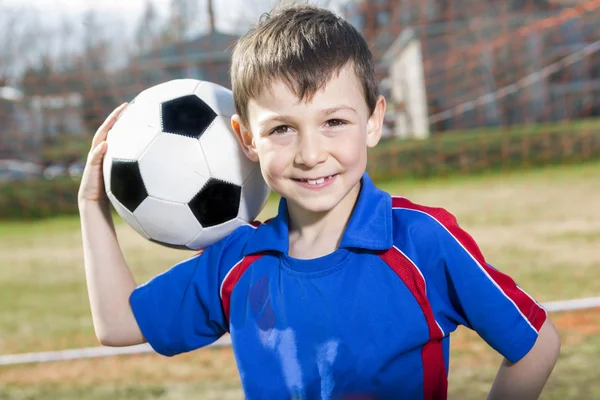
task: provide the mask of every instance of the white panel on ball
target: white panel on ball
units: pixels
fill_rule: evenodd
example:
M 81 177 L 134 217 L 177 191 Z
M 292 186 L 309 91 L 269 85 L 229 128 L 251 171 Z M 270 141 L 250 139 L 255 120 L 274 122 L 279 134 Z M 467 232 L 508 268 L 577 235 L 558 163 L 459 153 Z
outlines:
M 186 203 L 193 198 L 207 182 L 210 177 L 210 173 L 200 145 L 197 139 L 169 133 L 160 133 L 154 142 L 142 156 L 139 160 L 140 172 L 149 195 L 158 198 L 182 203 Z
M 240 185 L 245 181 L 257 164 L 250 161 L 245 155 L 235 135 L 230 126 L 230 117 L 217 117 L 209 129 L 201 136 L 200 140 L 210 171 L 212 177 L 218 179 L 235 184 Z
M 121 218 L 143 237 L 149 240 L 149 237 L 142 228 L 137 221 L 135 216 L 118 201 L 113 194 L 109 192 L 108 194 L 107 194 L 113 206 Z
M 199 84 L 194 93 L 202 99 L 208 105 L 213 109 L 217 115 L 230 117 L 235 114 L 235 110 L 232 96 L 232 92 L 228 89 L 213 83 L 204 81 Z
M 239 227 L 247 223 L 237 218 L 218 225 L 202 229 L 202 233 L 193 238 L 187 245 L 188 248 L 195 250 L 203 249 L 223 238 Z
M 240 202 L 240 206 L 238 214 L 238 218 L 250 222 L 256 219 L 258 215 L 264 207 L 270 193 L 270 189 L 263 179 L 259 166 L 257 165 L 253 172 L 243 185 Z
M 154 103 L 159 103 L 174 99 L 183 96 L 193 94 L 199 83 L 199 80 L 189 79 L 177 79 L 157 85 L 143 91 L 139 96 L 140 100 L 146 101 Z
M 162 200 L 151 197 L 147 197 L 134 211 L 134 215 L 139 224 L 152 239 L 172 245 L 183 246 L 199 234 L 203 229 L 187 205 Z
M 139 95 L 134 99 L 132 100 L 118 118 L 117 123 L 121 123 L 136 127 L 140 126 L 140 124 L 150 127 L 155 128 L 159 131 L 161 126 L 160 111 L 160 105 L 155 102 L 151 102 L 149 98 Z
M 119 120 L 109 132 L 107 140 L 108 144 L 108 152 L 113 159 L 118 159 L 135 160 L 139 158 L 152 142 L 159 133 L 159 129 L 146 126 L 141 126 L 137 120 L 131 122 Z

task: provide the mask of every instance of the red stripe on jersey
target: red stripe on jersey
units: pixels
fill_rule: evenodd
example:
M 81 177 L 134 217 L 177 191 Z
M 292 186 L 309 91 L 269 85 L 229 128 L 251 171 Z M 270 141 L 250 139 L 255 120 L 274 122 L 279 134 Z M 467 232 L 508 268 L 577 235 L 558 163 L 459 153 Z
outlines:
M 265 254 L 261 253 L 250 255 L 245 257 L 232 268 L 224 278 L 221 288 L 221 299 L 222 305 L 225 315 L 227 321 L 229 321 L 230 311 L 230 303 L 231 295 L 235 286 L 241 277 L 251 264 L 261 258 Z
M 264 224 L 268 224 L 273 218 L 269 218 L 263 222 L 256 220 L 249 222 L 249 224 L 256 228 Z
M 392 197 L 392 204 L 393 208 L 403 208 L 422 212 L 428 214 L 449 231 L 454 238 L 471 256 L 478 264 L 479 266 L 496 285 L 504 295 L 514 303 L 521 313 L 529 322 L 538 333 L 546 318 L 546 312 L 526 293 L 520 289 L 510 277 L 489 266 L 474 239 L 465 231 L 459 227 L 455 217 L 447 211 L 441 208 L 426 207 L 415 204 L 404 198 Z
M 424 374 L 423 381 L 424 400 L 442 400 L 447 398 L 447 376 L 442 344 L 443 333 L 436 321 L 430 304 L 426 294 L 426 283 L 423 277 L 411 260 L 406 257 L 399 249 L 393 247 L 379 255 L 401 279 L 413 295 L 420 307 L 425 318 L 429 331 L 429 341 L 423 346 L 422 353 L 422 361 Z

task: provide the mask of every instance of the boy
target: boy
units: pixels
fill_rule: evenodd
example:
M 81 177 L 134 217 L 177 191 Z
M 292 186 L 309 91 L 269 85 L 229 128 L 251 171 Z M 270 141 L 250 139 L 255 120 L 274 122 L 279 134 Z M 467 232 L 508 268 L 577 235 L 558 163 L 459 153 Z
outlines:
M 539 395 L 557 359 L 560 340 L 545 311 L 507 276 L 488 266 L 473 239 L 458 226 L 453 216 L 442 209 L 421 206 L 378 190 L 366 174 L 367 150 L 379 142 L 386 103 L 378 93 L 372 58 L 364 39 L 351 25 L 326 10 L 308 6 L 282 8 L 263 19 L 236 44 L 232 61 L 232 84 L 237 113 L 231 122 L 246 155 L 259 164 L 267 184 L 282 197 L 277 217 L 263 224 L 244 226 L 206 250 L 137 288 L 122 256 L 111 222 L 108 203 L 102 187 L 101 160 L 106 148 L 105 135 L 124 106 L 117 108 L 99 129 L 93 141 L 79 196 L 86 272 L 95 331 L 101 343 L 114 347 L 149 342 L 157 352 L 169 356 L 206 346 L 229 331 L 245 394 L 250 399 L 446 399 L 450 333 L 460 324 L 469 326 L 505 357 L 489 395 L 494 399 L 534 399 Z

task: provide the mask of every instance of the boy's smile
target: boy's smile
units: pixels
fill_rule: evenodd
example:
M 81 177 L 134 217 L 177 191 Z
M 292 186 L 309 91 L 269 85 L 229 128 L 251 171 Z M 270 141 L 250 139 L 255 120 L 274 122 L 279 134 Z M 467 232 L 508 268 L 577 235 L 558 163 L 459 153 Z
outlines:
M 309 189 L 319 189 L 328 186 L 336 178 L 338 174 L 316 178 L 308 178 L 304 179 L 304 178 L 295 179 L 300 185 Z
M 283 80 L 277 80 L 256 98 L 250 100 L 248 104 L 249 130 L 240 125 L 240 132 L 247 155 L 255 161 L 260 161 L 262 173 L 270 188 L 287 199 L 290 213 L 304 212 L 321 213 L 330 211 L 340 205 L 343 213 L 351 211 L 360 190 L 360 180 L 366 168 L 367 148 L 375 146 L 380 138 L 385 102 L 381 96 L 374 111 L 370 116 L 361 84 L 354 71 L 353 64 L 342 67 L 338 75 L 334 75 L 326 85 L 315 93 L 312 98 L 300 100 Z

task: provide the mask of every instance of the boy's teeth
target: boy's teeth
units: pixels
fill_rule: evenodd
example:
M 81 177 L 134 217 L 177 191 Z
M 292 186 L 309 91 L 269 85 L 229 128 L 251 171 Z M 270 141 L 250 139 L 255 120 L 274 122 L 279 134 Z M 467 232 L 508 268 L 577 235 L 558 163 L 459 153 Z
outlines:
M 325 178 L 321 177 L 323 178 L 320 178 L 316 180 L 307 180 L 309 184 L 313 185 L 320 184 L 324 182 Z

